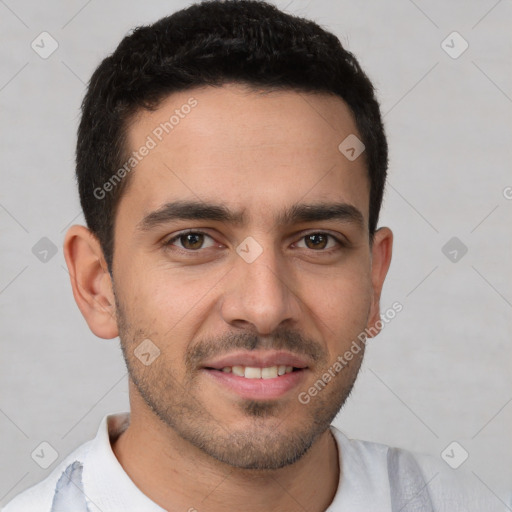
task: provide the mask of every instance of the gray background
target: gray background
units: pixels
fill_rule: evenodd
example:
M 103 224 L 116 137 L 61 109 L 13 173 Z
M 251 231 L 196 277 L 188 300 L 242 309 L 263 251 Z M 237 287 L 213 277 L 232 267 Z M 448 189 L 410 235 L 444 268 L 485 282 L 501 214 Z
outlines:
M 512 177 L 511 164 L 512 63 L 511 36 L 512 5 L 510 0 L 452 1 L 285 1 L 275 3 L 289 12 L 313 19 L 333 32 L 354 52 L 378 89 L 390 144 L 390 177 L 380 224 L 392 227 L 396 237 L 394 256 L 382 302 L 383 310 L 398 300 L 404 309 L 371 344 L 355 390 L 335 424 L 351 437 L 376 441 L 438 456 L 454 440 L 467 450 L 470 458 L 459 468 L 474 472 L 475 485 L 505 501 L 512 477 L 511 266 Z M 62 252 L 62 242 L 67 226 L 83 222 L 74 183 L 74 147 L 79 105 L 90 73 L 132 27 L 155 20 L 190 3 L 176 0 L 144 2 L 0 0 L 0 89 L 2 144 L 0 206 L 1 260 L 0 291 L 1 338 L 0 397 L 0 499 L 2 504 L 49 473 L 57 463 L 44 470 L 33 461 L 30 454 L 43 440 L 53 445 L 60 459 L 95 433 L 101 418 L 107 413 L 127 409 L 127 382 L 118 342 L 97 339 L 88 329 L 73 299 Z M 48 59 L 42 59 L 30 46 L 43 30 L 49 32 L 60 46 Z M 458 58 L 449 57 L 441 43 L 455 30 L 470 44 Z M 469 251 L 454 263 L 441 250 L 454 235 Z M 45 236 L 59 249 L 42 262 L 31 248 Z M 460 52 L 461 41 L 450 37 L 445 44 Z

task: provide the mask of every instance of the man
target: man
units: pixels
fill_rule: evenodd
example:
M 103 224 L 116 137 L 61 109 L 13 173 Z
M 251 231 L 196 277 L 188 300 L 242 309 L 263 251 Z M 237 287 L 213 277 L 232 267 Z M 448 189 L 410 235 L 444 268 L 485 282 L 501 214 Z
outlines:
M 367 336 L 375 336 L 381 327 L 379 299 L 391 258 L 392 232 L 377 226 L 387 169 L 387 144 L 373 87 L 355 59 L 335 37 L 309 21 L 290 16 L 263 2 L 229 1 L 197 4 L 130 34 L 93 74 L 83 104 L 77 144 L 77 175 L 81 202 L 88 227 L 74 226 L 67 233 L 64 250 L 76 302 L 93 333 L 104 339 L 119 336 L 130 378 L 130 413 L 105 417 L 96 438 L 69 455 L 47 479 L 10 502 L 5 511 L 218 511 L 228 509 L 254 511 L 378 511 L 499 510 L 430 460 L 381 445 L 349 440 L 330 424 L 349 395 L 361 365 Z

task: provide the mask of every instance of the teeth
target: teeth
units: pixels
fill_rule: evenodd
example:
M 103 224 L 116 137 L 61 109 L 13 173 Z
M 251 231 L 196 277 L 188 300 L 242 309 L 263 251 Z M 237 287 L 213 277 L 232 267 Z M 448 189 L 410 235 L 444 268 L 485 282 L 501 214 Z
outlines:
M 251 367 L 246 367 L 245 370 L 245 375 L 244 373 L 245 378 L 254 379 L 260 379 L 262 376 L 262 370 L 261 368 Z
M 235 375 L 251 379 L 269 379 L 284 375 L 286 373 L 290 373 L 294 370 L 292 366 L 279 365 L 279 366 L 266 367 L 264 368 L 239 366 L 227 367 L 222 368 L 221 371 L 225 373 L 232 373 Z
M 233 366 L 232 369 L 232 373 L 238 376 L 244 377 L 245 375 L 245 371 L 244 367 L 240 366 Z
M 263 368 L 261 371 L 261 375 L 263 379 L 277 378 L 278 374 L 278 370 L 277 366 L 273 366 L 271 367 Z

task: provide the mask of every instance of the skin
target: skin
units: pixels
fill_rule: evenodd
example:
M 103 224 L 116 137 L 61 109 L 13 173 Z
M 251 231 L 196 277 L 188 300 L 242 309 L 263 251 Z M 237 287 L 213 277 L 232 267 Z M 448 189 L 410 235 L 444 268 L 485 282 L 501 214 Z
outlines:
M 340 475 L 337 447 L 328 427 L 351 390 L 363 359 L 363 349 L 305 406 L 297 396 L 314 384 L 365 328 L 374 327 L 379 317 L 379 298 L 391 258 L 392 232 L 384 227 L 376 232 L 372 243 L 368 232 L 369 186 L 364 155 L 350 162 L 337 147 L 350 134 L 358 134 L 351 112 L 340 98 L 324 94 L 309 94 L 287 91 L 263 93 L 232 84 L 217 88 L 208 87 L 172 94 L 153 112 L 139 112 L 128 129 L 128 146 L 133 150 L 140 147 L 151 132 L 193 96 L 199 103 L 137 166 L 119 203 L 115 223 L 115 245 L 112 280 L 98 241 L 84 226 L 71 226 L 65 239 L 65 253 L 75 299 L 92 332 L 102 338 L 120 337 L 130 376 L 131 424 L 113 444 L 114 453 L 132 481 L 149 497 L 166 510 L 227 510 L 325 511 L 336 493 Z M 263 400 L 242 398 L 217 382 L 201 365 L 209 356 L 218 357 L 240 349 L 255 352 L 280 348 L 303 357 L 308 363 L 299 386 L 275 399 Z M 245 216 L 243 222 L 209 219 L 174 219 L 141 231 L 142 218 L 175 200 L 220 204 Z M 277 216 L 293 205 L 341 203 L 360 211 L 362 223 L 354 217 L 284 222 Z M 161 351 L 148 367 L 134 356 L 134 349 L 147 338 Z M 235 249 L 248 237 L 255 239 L 263 252 L 250 264 Z M 207 237 L 173 238 L 186 229 L 203 231 Z

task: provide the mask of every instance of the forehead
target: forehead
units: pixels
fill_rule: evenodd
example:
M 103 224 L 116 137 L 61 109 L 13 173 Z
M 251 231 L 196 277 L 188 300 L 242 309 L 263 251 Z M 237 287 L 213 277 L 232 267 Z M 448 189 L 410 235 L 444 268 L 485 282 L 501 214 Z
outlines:
M 136 221 L 135 214 L 144 215 L 172 200 L 197 200 L 211 202 L 221 202 L 261 217 L 286 205 L 300 202 L 343 201 L 360 209 L 367 220 L 369 186 L 364 155 L 351 162 L 337 147 L 349 136 L 358 134 L 352 113 L 344 101 L 335 96 L 292 91 L 258 92 L 239 85 L 232 84 L 219 87 L 199 88 L 169 95 L 154 112 L 141 111 L 133 118 L 127 131 L 128 151 L 137 153 L 137 162 L 130 174 L 130 184 L 121 199 L 119 209 L 127 207 Z

